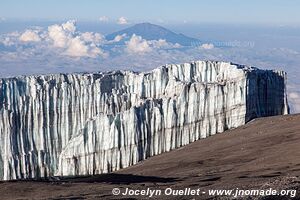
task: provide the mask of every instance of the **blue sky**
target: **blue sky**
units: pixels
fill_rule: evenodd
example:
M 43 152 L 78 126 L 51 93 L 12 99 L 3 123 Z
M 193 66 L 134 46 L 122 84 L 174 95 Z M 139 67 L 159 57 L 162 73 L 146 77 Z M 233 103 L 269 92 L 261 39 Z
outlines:
M 185 21 L 194 23 L 201 22 L 234 23 L 259 23 L 282 24 L 287 24 L 300 25 L 300 12 L 298 12 L 300 5 L 300 1 L 292 0 L 226 0 L 184 0 L 180 1 L 170 0 L 82 0 L 28 0 L 24 1 L 16 0 L 0 0 L 0 17 L 8 19 L 21 19 L 30 20 L 34 19 L 39 20 L 43 19 L 62 20 L 66 19 L 89 20 L 97 20 L 101 16 L 106 16 L 112 21 L 122 16 L 133 22 L 146 21 L 150 21 L 181 22 Z

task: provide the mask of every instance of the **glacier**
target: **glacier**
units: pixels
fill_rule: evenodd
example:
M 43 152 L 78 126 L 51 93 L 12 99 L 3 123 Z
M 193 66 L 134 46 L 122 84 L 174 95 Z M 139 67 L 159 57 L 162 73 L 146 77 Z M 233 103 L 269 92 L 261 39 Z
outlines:
M 0 180 L 29 179 L 49 178 L 55 176 L 66 176 L 91 175 L 112 172 L 135 164 L 149 157 L 181 147 L 195 141 L 242 125 L 257 117 L 289 114 L 286 91 L 286 73 L 282 71 L 270 70 L 264 70 L 228 62 L 208 61 L 196 61 L 190 63 L 165 65 L 148 72 L 115 71 L 111 72 L 65 74 L 23 76 L 0 79 Z

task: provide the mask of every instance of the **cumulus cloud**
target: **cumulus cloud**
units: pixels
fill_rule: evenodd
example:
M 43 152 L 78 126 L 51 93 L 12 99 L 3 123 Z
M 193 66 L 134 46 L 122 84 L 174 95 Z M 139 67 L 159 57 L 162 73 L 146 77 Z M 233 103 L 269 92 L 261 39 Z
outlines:
M 203 49 L 213 49 L 214 47 L 214 45 L 210 43 L 204 43 L 206 44 L 202 44 L 201 47 Z
M 93 43 L 89 45 L 88 45 L 83 41 L 85 40 L 81 40 L 79 36 L 76 37 L 71 39 L 65 52 L 65 56 L 66 55 L 73 57 L 89 57 L 96 58 L 97 56 L 101 56 L 105 57 L 108 55 L 105 53 L 98 47 Z
M 100 56 L 103 57 L 107 57 L 109 54 L 102 50 L 101 47 L 105 42 L 104 36 L 99 33 L 87 32 L 80 32 L 76 30 L 76 22 L 72 20 L 61 24 L 55 24 L 50 26 L 46 29 L 39 27 L 32 28 L 20 33 L 18 32 L 13 32 L 8 34 L 4 34 L 0 35 L 0 44 L 2 44 L 10 51 L 14 50 L 20 52 L 24 58 L 24 55 L 30 56 L 34 56 L 34 54 L 50 54 L 53 56 L 57 55 L 61 55 L 71 57 L 88 57 L 95 58 Z M 31 42 L 32 46 L 25 45 L 23 44 L 28 42 Z
M 100 22 L 108 22 L 109 20 L 110 19 L 106 16 L 101 16 L 99 19 Z
M 38 32 L 33 30 L 26 30 L 19 38 L 20 41 L 25 42 L 37 42 L 41 41 L 41 37 L 40 37 Z
M 115 39 L 114 37 L 113 42 L 119 42 L 124 39 L 127 35 L 124 33 L 125 34 L 115 36 Z
M 120 17 L 117 22 L 119 24 L 123 25 L 128 24 L 128 20 L 124 17 Z
M 126 38 L 127 40 L 127 34 L 125 33 L 121 35 L 117 35 L 113 38 L 115 39 L 109 40 L 105 40 L 105 39 L 104 37 L 103 43 L 108 44 L 118 43 L 119 42 L 123 40 L 124 42 Z
M 152 41 L 152 43 L 155 48 L 159 48 L 168 46 L 168 45 L 167 41 L 163 39 L 158 39 L 160 40 L 156 40 Z
M 53 43 L 53 47 L 60 48 L 64 50 L 63 54 L 73 57 L 92 57 L 94 58 L 98 56 L 107 56 L 99 47 L 103 40 L 104 40 L 104 36 L 98 33 L 87 32 L 83 33 L 76 32 L 76 21 L 69 21 L 60 25 L 57 24 L 48 27 L 48 34 L 50 39 Z
M 149 52 L 155 49 L 173 49 L 180 48 L 181 46 L 181 45 L 177 43 L 175 44 L 170 43 L 165 40 L 166 39 L 152 40 L 148 40 L 144 39 L 140 36 L 133 34 L 128 42 L 125 42 L 127 52 L 134 53 L 142 53 Z
M 10 46 L 16 45 L 20 40 L 19 41 L 20 33 L 15 31 L 16 32 L 7 33 L 9 34 L 0 35 L 0 43 L 1 43 L 5 46 L 9 47 Z
M 74 20 L 69 20 L 71 21 L 66 21 L 68 22 L 64 23 L 61 25 L 65 31 L 70 31 L 68 32 L 74 33 L 76 30 L 76 21 Z
M 144 39 L 140 36 L 138 36 L 136 35 L 134 33 L 128 42 L 126 42 L 126 50 L 131 53 L 143 53 L 150 52 L 152 49 L 149 44 L 147 40 Z
M 66 55 L 77 57 L 88 56 L 88 48 L 81 39 L 77 36 L 78 37 L 72 38 L 70 40 L 67 49 L 65 52 Z
M 99 45 L 105 41 L 105 40 L 104 36 L 98 33 L 88 32 L 83 33 L 81 34 L 81 38 L 86 42 L 91 42 L 97 44 L 95 45 Z
M 0 45 L 1 43 L 5 46 L 11 46 L 15 43 L 8 37 L 4 37 L 0 39 Z
M 158 48 L 156 49 L 163 48 L 180 48 L 181 46 L 180 44 L 176 43 L 175 44 L 169 43 L 164 39 L 160 39 L 158 40 L 152 40 L 148 41 L 149 43 L 150 44 L 151 44 L 153 48 Z
M 65 31 L 62 25 L 57 25 L 57 24 L 48 27 L 48 32 L 49 38 L 53 41 L 53 45 L 56 47 L 60 47 L 61 48 L 65 47 L 67 43 L 69 38 L 72 37 L 71 34 Z

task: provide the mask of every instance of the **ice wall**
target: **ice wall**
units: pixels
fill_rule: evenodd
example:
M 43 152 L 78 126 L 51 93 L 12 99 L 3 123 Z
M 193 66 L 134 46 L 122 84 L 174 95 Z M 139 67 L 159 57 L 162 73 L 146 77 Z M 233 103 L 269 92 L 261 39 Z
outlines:
M 166 65 L 147 73 L 137 73 L 126 71 L 120 71 L 104 73 L 78 74 L 63 74 L 39 76 L 28 76 L 4 79 L 0 79 L 0 179 L 4 180 L 58 176 L 65 176 L 99 174 L 113 171 L 130 166 L 151 156 L 163 153 L 228 129 L 237 127 L 256 117 L 287 114 L 288 110 L 285 85 L 287 75 L 281 71 L 268 71 L 224 62 L 202 61 L 176 65 Z

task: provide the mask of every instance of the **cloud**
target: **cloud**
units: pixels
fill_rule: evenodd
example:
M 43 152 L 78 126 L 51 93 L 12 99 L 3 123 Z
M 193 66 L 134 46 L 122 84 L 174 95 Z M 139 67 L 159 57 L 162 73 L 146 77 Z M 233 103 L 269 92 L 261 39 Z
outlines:
M 71 39 L 66 50 L 64 54 L 73 57 L 87 57 L 96 58 L 97 56 L 101 56 L 106 57 L 107 55 L 99 48 L 94 44 L 88 45 L 82 40 L 81 40 L 79 36 L 76 37 Z
M 201 47 L 203 49 L 213 49 L 214 47 L 214 45 L 210 43 L 205 43 L 207 44 L 202 44 Z
M 88 56 L 88 48 L 81 39 L 77 36 L 77 37 L 70 39 L 67 49 L 65 52 L 66 55 L 77 57 Z
M 126 46 L 126 51 L 130 53 L 142 53 L 149 52 L 155 49 L 176 49 L 181 47 L 181 45 L 177 43 L 176 44 L 168 43 L 165 39 L 153 40 L 148 40 L 144 39 L 140 36 L 133 34 L 129 41 L 125 42 Z
M 104 41 L 104 36 L 98 33 L 88 32 L 81 33 L 76 31 L 76 21 L 69 21 L 60 25 L 56 24 L 48 27 L 48 33 L 49 37 L 53 44 L 53 47 L 60 48 L 65 51 L 61 54 L 66 55 L 73 57 L 90 57 L 94 58 L 98 56 L 106 56 L 108 55 L 102 51 L 98 46 Z
M 16 32 L 7 33 L 9 34 L 0 35 L 0 44 L 2 43 L 3 45 L 7 47 L 15 45 L 18 43 L 19 43 L 20 39 L 19 41 L 20 33 L 15 31 Z
M 134 33 L 128 42 L 126 42 L 126 48 L 127 52 L 132 53 L 143 53 L 150 52 L 152 49 L 149 44 L 147 40 L 144 39 L 140 36 L 138 36 L 136 35 Z
M 167 40 L 161 39 L 157 40 L 154 40 L 151 42 L 155 48 L 159 48 L 168 46 L 168 43 L 165 41 Z
M 116 35 L 114 39 L 112 40 L 108 40 L 107 42 L 104 38 L 103 43 L 108 44 L 118 43 L 119 42 L 126 39 L 127 38 L 127 34 L 125 33 L 121 35 Z
M 125 38 L 127 36 L 125 32 L 124 34 L 115 36 L 114 40 L 112 41 L 115 42 L 119 42 Z
M 71 21 L 67 21 L 67 22 L 62 24 L 63 29 L 72 33 L 74 33 L 76 30 L 76 21 L 74 20 L 69 20 Z
M 72 21 L 69 21 L 60 25 L 56 24 L 48 27 L 48 32 L 49 38 L 53 41 L 53 45 L 56 47 L 64 48 L 73 36 L 76 30 L 76 23 L 74 20 L 70 20 Z
M 48 26 L 48 33 L 49 37 L 53 42 L 53 46 L 56 47 L 64 48 L 66 46 L 69 39 L 69 38 L 73 37 L 69 33 L 64 30 L 63 26 L 55 24 L 57 25 Z
M 128 24 L 128 20 L 124 17 L 120 17 L 117 22 L 119 24 L 123 25 Z
M 122 40 L 123 38 L 123 36 L 121 35 L 117 35 L 114 39 L 113 41 L 116 42 L 118 42 Z
M 73 20 L 60 24 L 55 24 L 50 26 L 46 29 L 39 27 L 32 28 L 20 33 L 18 32 L 14 32 L 6 34 L 0 34 L 0 45 L 3 44 L 2 49 L 8 51 L 13 52 L 13 51 L 21 57 L 27 57 L 39 55 L 47 55 L 64 57 L 74 57 L 72 58 L 87 57 L 93 58 L 100 57 L 107 57 L 109 54 L 100 48 L 106 43 L 104 36 L 99 33 L 87 32 L 81 32 L 77 31 L 76 24 L 77 23 Z M 31 45 L 24 45 L 24 43 L 27 43 L 31 41 Z
M 106 16 L 101 16 L 99 19 L 100 22 L 108 22 L 109 20 L 110 19 Z
M 25 42 L 37 42 L 41 41 L 41 37 L 39 35 L 37 31 L 31 30 L 26 30 L 19 38 L 20 41 Z
M 150 45 L 152 45 L 153 48 L 157 48 L 158 49 L 162 48 L 166 49 L 171 48 L 169 49 L 174 48 L 180 48 L 181 46 L 180 44 L 176 43 L 175 44 L 169 43 L 164 39 L 161 39 L 157 40 L 152 40 L 148 41 Z
M 5 46 L 10 46 L 14 45 L 14 43 L 11 39 L 10 37 L 4 37 L 0 39 L 0 45 L 1 43 Z
M 82 33 L 81 36 L 82 40 L 84 40 L 86 42 L 91 42 L 97 45 L 101 45 L 99 44 L 104 43 L 105 39 L 104 36 L 98 33 L 88 32 L 84 32 L 86 33 Z

